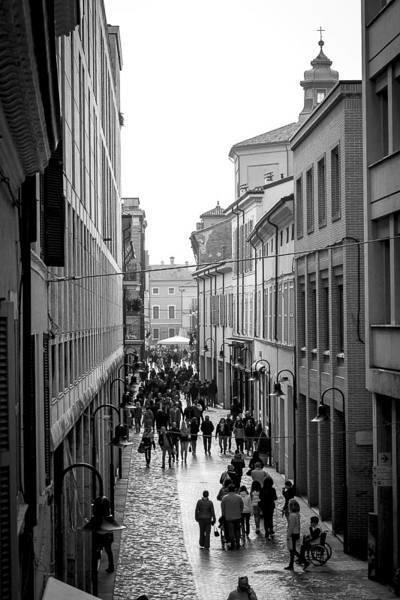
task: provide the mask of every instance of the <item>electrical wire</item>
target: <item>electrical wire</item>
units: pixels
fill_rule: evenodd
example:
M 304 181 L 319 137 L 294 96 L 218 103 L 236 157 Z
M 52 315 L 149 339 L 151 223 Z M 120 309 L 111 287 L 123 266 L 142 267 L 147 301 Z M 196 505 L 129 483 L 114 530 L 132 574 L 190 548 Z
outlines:
M 262 259 L 275 259 L 277 254 L 271 254 L 254 257 L 237 259 L 235 258 L 221 260 L 223 261 L 188 265 L 176 265 L 164 267 L 164 266 L 141 269 L 131 272 L 119 272 L 77 276 L 78 275 L 56 277 L 56 279 L 48 279 L 46 283 L 59 283 L 67 281 L 77 281 L 83 279 L 117 276 L 124 276 L 167 271 L 174 270 L 179 270 L 192 268 L 198 270 L 208 268 L 217 268 L 222 265 L 233 263 L 255 262 Z M 305 256 L 326 250 L 339 248 L 364 245 L 376 243 L 381 243 L 385 241 L 399 239 L 400 234 L 395 234 L 397 235 L 356 242 L 351 242 L 343 243 L 340 241 L 330 245 L 312 248 L 299 251 L 294 251 L 283 253 L 278 253 L 278 257 L 292 256 L 297 257 Z M 248 271 L 247 274 L 250 274 L 254 271 Z

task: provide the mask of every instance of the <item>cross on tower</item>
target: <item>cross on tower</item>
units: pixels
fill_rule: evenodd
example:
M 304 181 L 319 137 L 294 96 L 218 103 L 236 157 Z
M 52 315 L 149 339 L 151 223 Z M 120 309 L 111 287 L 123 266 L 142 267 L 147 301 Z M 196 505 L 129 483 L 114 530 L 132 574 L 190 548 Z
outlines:
M 320 28 L 315 31 L 318 31 L 320 34 L 320 41 L 322 41 L 322 32 L 326 31 L 320 26 Z

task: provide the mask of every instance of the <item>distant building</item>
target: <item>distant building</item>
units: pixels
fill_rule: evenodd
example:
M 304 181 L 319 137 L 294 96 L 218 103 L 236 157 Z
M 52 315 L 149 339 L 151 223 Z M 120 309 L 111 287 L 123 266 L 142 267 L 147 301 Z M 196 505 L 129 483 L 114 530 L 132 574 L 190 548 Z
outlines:
M 233 321 L 233 308 L 232 267 L 232 224 L 231 219 L 217 202 L 216 207 L 200 215 L 200 220 L 196 225 L 196 231 L 192 232 L 190 239 L 197 267 L 193 274 L 196 283 L 199 302 L 198 307 L 198 364 L 199 374 L 202 381 L 215 379 L 218 391 L 218 402 L 227 408 L 230 402 L 232 386 L 232 371 L 230 357 L 230 339 L 232 335 Z
M 186 337 L 194 333 L 193 322 L 197 308 L 197 292 L 196 285 L 192 277 L 193 268 L 189 267 L 188 263 L 182 264 L 175 263 L 174 257 L 170 257 L 170 264 L 153 264 L 148 266 L 146 281 L 148 304 L 145 308 L 148 312 L 149 318 L 148 325 L 149 329 L 147 341 L 149 347 L 157 344 L 160 340 L 178 335 Z
M 364 230 L 367 243 L 365 247 L 366 341 L 366 385 L 372 396 L 374 460 L 374 506 L 370 518 L 369 540 L 370 576 L 390 583 L 396 570 L 400 568 L 400 426 L 400 170 L 400 0 L 362 0 L 363 75 L 364 188 Z
M 145 270 L 146 266 L 145 231 L 147 224 L 144 210 L 140 208 L 139 198 L 123 198 L 122 219 L 123 252 L 124 270 L 124 341 L 125 355 L 135 351 L 140 358 L 144 358 L 145 328 L 144 305 L 145 299 Z

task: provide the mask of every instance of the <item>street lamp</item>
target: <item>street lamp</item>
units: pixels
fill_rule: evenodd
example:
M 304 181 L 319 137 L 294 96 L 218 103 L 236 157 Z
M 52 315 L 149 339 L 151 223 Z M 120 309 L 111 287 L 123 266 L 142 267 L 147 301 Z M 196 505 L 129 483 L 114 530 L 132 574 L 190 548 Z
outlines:
M 115 429 L 115 435 L 110 442 L 110 446 L 117 446 L 120 450 L 119 455 L 119 478 L 122 479 L 122 456 L 121 449 L 126 446 L 134 444 L 133 442 L 129 442 L 126 438 L 125 426 L 120 423 L 120 412 L 113 404 L 105 403 L 98 406 L 94 411 L 91 418 L 92 430 L 92 463 L 94 467 L 96 464 L 96 438 L 95 417 L 98 411 L 103 408 L 109 408 L 116 412 L 119 423 Z M 110 488 L 110 500 L 112 511 L 114 511 L 114 492 L 115 484 L 114 471 L 113 448 L 110 447 L 110 470 L 109 474 Z M 111 428 L 114 432 L 113 420 L 111 420 Z M 124 428 L 124 433 L 120 430 Z M 129 428 L 128 430 L 128 439 L 129 437 Z
M 293 444 L 292 449 L 293 471 L 293 477 L 294 485 L 296 484 L 297 472 L 297 457 L 296 434 L 296 420 L 297 400 L 296 377 L 293 371 L 289 369 L 280 369 L 277 374 L 276 382 L 274 385 L 274 391 L 269 397 L 285 397 L 281 387 L 281 382 L 287 380 L 287 376 L 280 378 L 282 373 L 286 373 L 290 375 L 292 379 L 293 395 Z
M 344 477 L 344 519 L 343 517 L 344 525 L 344 552 L 348 552 L 347 518 L 348 506 L 347 507 L 348 500 L 347 491 L 348 487 L 347 476 L 347 452 L 346 429 L 345 406 L 345 397 L 343 391 L 333 385 L 323 391 L 318 408 L 317 415 L 310 421 L 313 423 L 323 423 L 329 420 L 329 406 L 324 403 L 325 395 L 330 391 L 339 393 L 342 399 L 343 415 L 344 424 L 343 425 L 343 436 L 344 434 L 343 443 L 344 465 L 343 479 Z
M 55 505 L 58 512 L 56 522 L 57 557 L 56 562 L 57 566 L 63 565 L 64 560 L 63 553 L 61 517 L 61 506 L 62 490 L 64 478 L 67 473 L 76 468 L 88 468 L 93 474 L 93 484 L 92 497 L 94 497 L 93 505 L 93 514 L 91 520 L 81 529 L 92 533 L 91 573 L 92 583 L 92 593 L 97 596 L 98 589 L 97 567 L 96 544 L 96 535 L 103 535 L 110 532 L 125 529 L 125 526 L 119 524 L 110 514 L 106 515 L 100 508 L 101 505 L 105 506 L 108 500 L 104 495 L 104 489 L 102 477 L 97 469 L 92 465 L 83 462 L 72 464 L 67 467 L 56 476 L 55 485 Z M 98 483 L 99 496 L 96 496 L 96 479 Z
M 345 398 L 343 392 L 339 388 L 335 387 L 332 387 L 325 389 L 321 396 L 320 402 L 318 408 L 317 415 L 310 421 L 313 422 L 320 423 L 329 420 L 329 408 L 324 402 L 324 398 L 326 394 L 330 391 L 337 391 L 341 395 L 344 407 Z
M 271 366 L 268 360 L 262 358 L 257 360 L 254 364 L 253 375 L 253 380 L 259 379 L 259 375 L 265 373 L 267 365 L 268 369 L 268 392 L 267 396 L 268 400 L 268 430 L 270 441 L 271 442 L 272 437 L 271 434 L 271 395 L 270 391 L 271 387 Z M 269 453 L 269 465 L 272 465 L 271 458 L 271 445 L 270 443 Z M 261 389 L 259 386 L 259 403 L 260 401 L 261 393 Z M 258 369 L 258 365 L 261 363 L 265 363 L 265 364 Z

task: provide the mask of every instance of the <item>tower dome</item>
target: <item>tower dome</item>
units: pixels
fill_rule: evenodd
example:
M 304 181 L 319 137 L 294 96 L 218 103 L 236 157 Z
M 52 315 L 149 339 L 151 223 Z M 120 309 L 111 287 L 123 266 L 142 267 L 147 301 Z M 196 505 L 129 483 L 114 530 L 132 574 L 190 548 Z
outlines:
M 320 47 L 319 54 L 311 63 L 312 68 L 304 71 L 304 78 L 300 83 L 304 90 L 304 106 L 299 116 L 300 121 L 308 117 L 313 110 L 325 97 L 329 91 L 337 82 L 339 78 L 339 73 L 335 70 L 331 69 L 332 61 L 327 57 L 323 51 L 324 42 L 322 39 L 322 30 L 320 30 L 321 38 L 318 43 Z

